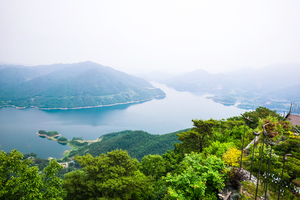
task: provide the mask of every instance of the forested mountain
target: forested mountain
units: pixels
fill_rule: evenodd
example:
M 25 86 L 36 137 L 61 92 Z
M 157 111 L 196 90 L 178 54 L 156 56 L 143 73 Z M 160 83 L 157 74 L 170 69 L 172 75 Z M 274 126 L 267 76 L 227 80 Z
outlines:
M 0 106 L 11 105 L 22 107 L 35 106 L 41 108 L 72 108 L 97 106 L 144 101 L 156 98 L 165 98 L 165 93 L 159 89 L 154 87 L 147 81 L 96 63 L 90 62 L 82 62 L 74 64 L 59 64 L 44 66 L 18 68 L 13 66 L 8 66 L 0 71 Z
M 97 156 L 103 153 L 116 149 L 120 149 L 127 150 L 130 156 L 134 158 L 141 159 L 146 155 L 151 154 L 157 154 L 161 155 L 167 151 L 174 149 L 173 143 L 178 142 L 176 134 L 182 132 L 179 131 L 172 133 L 161 135 L 153 135 L 143 131 L 132 131 L 126 130 L 128 131 L 123 131 L 119 132 L 106 134 L 101 137 L 101 141 L 93 143 L 89 145 L 83 146 L 76 150 L 72 150 L 68 156 L 71 157 L 77 155 L 84 155 L 88 153 L 94 156 Z M 186 129 L 181 131 L 187 131 Z
M 267 107 L 271 109 L 286 110 L 291 101 L 296 102 L 300 102 L 299 93 L 299 89 L 300 81 L 299 77 L 300 71 L 300 64 L 291 63 L 289 64 L 282 64 L 270 65 L 265 67 L 253 69 L 248 69 L 216 74 L 211 74 L 201 69 L 188 73 L 182 75 L 164 79 L 161 78 L 159 82 L 167 85 L 179 91 L 187 91 L 199 94 L 210 94 L 214 95 L 213 100 L 226 105 L 233 105 L 238 104 L 237 107 L 248 109 L 254 109 L 259 106 Z

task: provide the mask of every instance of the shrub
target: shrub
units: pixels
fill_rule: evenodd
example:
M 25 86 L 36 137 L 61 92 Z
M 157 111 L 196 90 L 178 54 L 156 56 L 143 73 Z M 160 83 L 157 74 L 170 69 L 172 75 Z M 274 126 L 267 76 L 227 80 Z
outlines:
M 230 148 L 229 146 L 229 148 L 226 152 L 222 157 L 222 160 L 227 164 L 225 165 L 230 166 L 237 167 L 239 164 L 238 159 L 241 155 L 241 151 L 234 147 L 235 148 Z

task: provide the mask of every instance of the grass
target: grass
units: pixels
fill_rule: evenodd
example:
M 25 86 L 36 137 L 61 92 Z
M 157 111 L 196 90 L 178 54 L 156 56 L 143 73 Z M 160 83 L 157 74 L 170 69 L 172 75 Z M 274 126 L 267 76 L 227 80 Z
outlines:
M 242 183 L 243 185 L 242 194 L 242 200 L 253 200 L 255 197 L 256 189 L 256 185 L 254 183 L 247 181 L 243 181 Z M 265 194 L 264 185 L 259 185 L 258 189 L 257 200 L 262 200 Z M 268 191 L 267 196 L 269 196 L 270 199 L 277 199 L 277 193 L 275 194 L 274 192 L 270 191 Z
M 255 200 L 256 186 L 254 183 L 247 181 L 243 181 L 242 184 L 243 185 L 242 187 L 241 200 Z M 289 190 L 285 190 L 287 191 L 281 196 L 280 195 L 280 200 L 295 200 L 300 198 L 293 195 Z M 267 196 L 269 200 L 277 200 L 278 196 L 278 194 L 277 189 L 272 188 L 268 189 L 268 191 Z M 262 200 L 265 194 L 265 186 L 264 184 L 260 184 L 258 188 L 258 191 L 257 200 Z

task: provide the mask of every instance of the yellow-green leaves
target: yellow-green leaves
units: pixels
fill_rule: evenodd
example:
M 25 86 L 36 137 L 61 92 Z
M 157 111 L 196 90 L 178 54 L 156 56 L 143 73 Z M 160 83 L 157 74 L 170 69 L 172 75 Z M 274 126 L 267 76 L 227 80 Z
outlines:
M 239 165 L 238 159 L 241 155 L 241 151 L 234 147 L 235 148 L 230 148 L 229 146 L 229 148 L 226 152 L 224 155 L 223 153 L 222 160 L 225 161 L 226 165 L 229 166 L 238 167 Z

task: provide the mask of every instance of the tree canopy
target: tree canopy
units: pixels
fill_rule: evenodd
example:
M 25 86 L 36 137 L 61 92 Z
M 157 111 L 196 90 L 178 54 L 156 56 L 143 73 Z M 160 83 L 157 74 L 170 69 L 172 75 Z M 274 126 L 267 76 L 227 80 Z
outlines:
M 27 200 L 40 199 L 42 200 L 47 199 L 55 199 L 62 200 L 66 196 L 66 192 L 61 186 L 62 180 L 56 177 L 55 174 L 63 167 L 58 164 L 56 160 L 52 160 L 46 168 L 39 174 L 38 167 L 32 167 L 28 166 L 33 162 L 29 159 L 22 160 L 23 156 L 21 153 L 16 150 L 13 150 L 9 153 L 2 151 L 0 153 L 0 199 L 8 199 L 6 200 L 21 199 Z
M 213 133 L 213 127 L 215 127 L 219 125 L 217 120 L 209 119 L 211 120 L 192 120 L 193 124 L 194 127 L 189 131 L 176 134 L 178 136 L 178 140 L 183 142 L 179 144 L 177 144 L 177 147 L 184 149 L 187 153 L 194 152 L 202 152 L 204 148 L 208 146 L 209 145 L 209 141 L 213 138 L 214 134 Z
M 138 160 L 131 158 L 126 151 L 120 150 L 113 150 L 113 151 L 94 157 L 89 154 L 82 156 L 77 156 L 76 159 L 82 167 L 82 171 L 77 171 L 67 174 L 63 183 L 63 187 L 68 191 L 68 195 L 66 199 L 95 199 L 99 198 L 106 199 L 139 199 L 146 195 L 150 189 L 149 181 L 145 175 L 138 170 L 139 164 Z
M 168 189 L 168 196 L 172 199 L 191 199 L 189 200 L 198 199 L 217 199 L 216 195 L 217 191 L 223 188 L 225 184 L 224 183 L 226 177 L 224 173 L 225 165 L 221 159 L 214 156 L 208 156 L 206 159 L 199 154 L 195 153 L 191 153 L 186 156 L 182 162 L 180 168 L 179 173 L 173 174 L 169 173 L 165 179 L 167 183 Z

